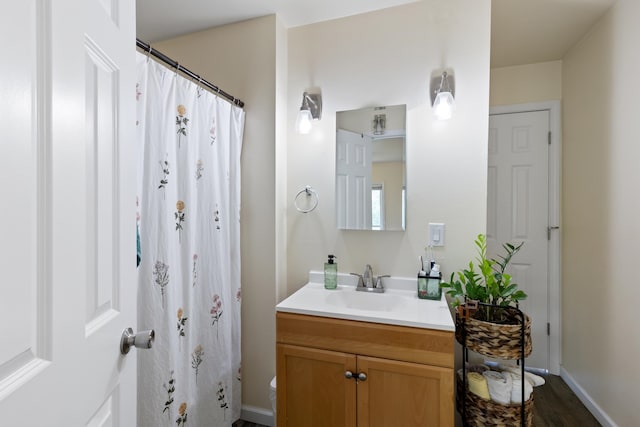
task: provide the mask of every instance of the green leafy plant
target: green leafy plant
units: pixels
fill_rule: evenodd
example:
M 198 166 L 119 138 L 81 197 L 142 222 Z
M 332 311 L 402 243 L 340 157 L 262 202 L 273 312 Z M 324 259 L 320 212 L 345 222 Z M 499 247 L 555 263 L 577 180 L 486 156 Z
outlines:
M 515 254 L 520 250 L 524 242 L 517 245 L 506 243 L 502 245 L 505 255 L 499 255 L 499 260 L 487 258 L 487 249 L 486 238 L 485 234 L 479 234 L 474 242 L 477 248 L 478 255 L 476 262 L 470 261 L 468 267 L 460 271 L 452 273 L 449 282 L 442 282 L 440 286 L 452 299 L 451 303 L 455 308 L 466 300 L 475 300 L 482 303 L 506 307 L 515 305 L 518 301 L 526 299 L 526 293 L 518 289 L 518 285 L 512 282 L 512 278 L 505 270 Z M 487 307 L 483 314 L 484 320 L 491 321 L 502 321 L 501 310 L 491 310 Z

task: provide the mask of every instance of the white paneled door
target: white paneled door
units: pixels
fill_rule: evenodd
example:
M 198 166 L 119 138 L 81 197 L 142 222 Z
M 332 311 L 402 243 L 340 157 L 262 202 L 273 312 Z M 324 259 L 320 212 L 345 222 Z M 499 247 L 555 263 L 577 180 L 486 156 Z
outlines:
M 371 212 L 372 198 L 371 194 L 372 176 L 372 138 L 365 135 L 341 129 L 337 129 L 336 164 L 336 187 L 337 229 L 371 229 L 372 221 Z
M 124 327 L 135 327 L 136 302 L 134 157 L 135 117 L 135 2 L 121 0 L 24 0 L 2 2 L 0 52 L 3 62 L 0 72 L 0 183 L 2 187 L 0 258 L 0 312 L 2 316 L 0 355 L 0 425 L 15 426 L 135 426 L 135 350 L 125 357 L 119 354 L 120 338 Z
M 549 244 L 548 237 L 549 215 L 549 139 L 550 125 L 549 110 L 528 112 L 490 115 L 489 144 L 487 233 L 488 251 L 492 258 L 504 252 L 501 245 L 506 242 L 525 242 L 523 248 L 513 259 L 509 272 L 522 289 L 528 294 L 528 298 L 520 304 L 520 308 L 532 318 L 532 354 L 526 361 L 527 366 L 549 370 L 550 363 L 548 326 L 549 318 L 549 264 Z

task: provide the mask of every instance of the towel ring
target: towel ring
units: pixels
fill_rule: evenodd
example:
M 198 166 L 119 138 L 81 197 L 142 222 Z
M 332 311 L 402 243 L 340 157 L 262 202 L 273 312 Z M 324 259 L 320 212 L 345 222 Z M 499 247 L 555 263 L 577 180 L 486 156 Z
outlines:
M 310 186 L 305 186 L 305 188 L 296 194 L 294 201 L 294 205 L 297 211 L 303 213 L 307 213 L 312 211 L 318 206 L 319 198 L 317 192 Z M 298 204 L 298 200 L 301 194 L 306 194 L 307 197 L 312 197 L 315 199 L 311 207 L 306 209 L 300 208 Z

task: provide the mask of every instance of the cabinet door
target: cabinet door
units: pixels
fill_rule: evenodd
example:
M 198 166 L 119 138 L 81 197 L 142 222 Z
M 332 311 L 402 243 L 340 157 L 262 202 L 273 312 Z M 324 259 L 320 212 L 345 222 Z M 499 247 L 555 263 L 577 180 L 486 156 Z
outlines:
M 343 353 L 281 344 L 277 344 L 277 422 L 279 427 L 351 427 L 356 425 L 356 380 L 344 378 L 346 370 L 356 373 L 356 355 Z
M 367 377 L 366 381 L 359 381 L 357 385 L 358 389 L 358 427 L 427 426 L 442 427 L 454 425 L 453 376 L 453 369 L 361 356 L 357 356 L 358 373 L 365 373 Z

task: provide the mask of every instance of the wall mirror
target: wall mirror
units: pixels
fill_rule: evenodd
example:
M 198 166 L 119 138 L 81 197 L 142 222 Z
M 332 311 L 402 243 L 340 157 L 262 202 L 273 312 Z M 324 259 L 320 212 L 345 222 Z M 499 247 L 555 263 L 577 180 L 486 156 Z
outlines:
M 336 221 L 338 229 L 365 230 L 404 230 L 406 226 L 406 170 L 405 166 L 406 126 L 406 105 L 396 105 L 365 108 L 354 110 L 336 112 Z

